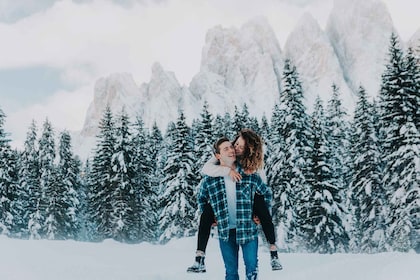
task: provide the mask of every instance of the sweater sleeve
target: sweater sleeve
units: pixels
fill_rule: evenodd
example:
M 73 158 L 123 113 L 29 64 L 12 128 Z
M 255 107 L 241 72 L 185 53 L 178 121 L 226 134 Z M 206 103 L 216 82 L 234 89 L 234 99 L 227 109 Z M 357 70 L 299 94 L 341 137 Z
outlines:
M 212 156 L 204 165 L 202 169 L 202 173 L 211 177 L 219 177 L 228 176 L 231 169 L 228 167 L 218 165 L 218 161 L 215 156 Z
M 261 178 L 264 183 L 267 184 L 267 180 L 265 171 L 262 167 L 262 169 L 259 169 L 257 172 L 257 173 Z

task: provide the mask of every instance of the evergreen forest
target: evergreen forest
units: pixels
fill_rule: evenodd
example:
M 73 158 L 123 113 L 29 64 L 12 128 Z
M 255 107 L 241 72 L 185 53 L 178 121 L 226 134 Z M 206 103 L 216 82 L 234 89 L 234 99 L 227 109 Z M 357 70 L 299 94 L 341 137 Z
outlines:
M 163 132 L 155 124 L 148 129 L 140 117 L 130 118 L 125 111 L 113 112 L 107 107 L 102 116 L 92 157 L 83 162 L 72 152 L 72 140 L 69 131 L 56 132 L 48 118 L 40 127 L 33 121 L 28 129 L 22 151 L 11 148 L 9 135 L 4 128 L 6 116 L 0 108 L 0 235 L 24 239 L 77 240 L 95 242 L 111 239 L 126 243 L 146 242 L 163 244 L 172 239 L 195 235 L 198 229 L 198 217 L 196 195 L 202 176 L 200 170 L 212 154 L 211 144 L 221 135 L 232 139 L 241 128 L 251 128 L 263 137 L 265 145 L 265 170 L 267 182 L 273 193 L 272 214 L 280 250 L 290 252 L 334 253 L 338 252 L 367 253 L 420 251 L 420 61 L 413 50 L 403 50 L 396 35 L 392 34 L 379 94 L 372 100 L 361 84 L 357 94 L 357 101 L 354 112 L 347 112 L 340 98 L 340 88 L 333 84 L 328 95 L 332 97 L 325 104 L 319 97 L 312 108 L 305 108 L 303 101 L 304 94 L 297 70 L 292 61 L 286 60 L 282 74 L 281 95 L 272 108 L 271 115 L 257 119 L 249 114 L 247 104 L 235 108 L 234 114 L 213 115 L 205 102 L 200 115 L 189 126 L 181 109 L 175 121 L 169 123 Z

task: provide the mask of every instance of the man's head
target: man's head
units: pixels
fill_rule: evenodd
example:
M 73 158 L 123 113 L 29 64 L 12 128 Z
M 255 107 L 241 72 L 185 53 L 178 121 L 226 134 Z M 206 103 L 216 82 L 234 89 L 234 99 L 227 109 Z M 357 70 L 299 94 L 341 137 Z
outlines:
M 222 137 L 215 142 L 214 146 L 213 146 L 216 158 L 219 160 L 221 165 L 231 167 L 235 161 L 236 159 L 235 150 L 232 144 L 228 138 L 224 137 Z

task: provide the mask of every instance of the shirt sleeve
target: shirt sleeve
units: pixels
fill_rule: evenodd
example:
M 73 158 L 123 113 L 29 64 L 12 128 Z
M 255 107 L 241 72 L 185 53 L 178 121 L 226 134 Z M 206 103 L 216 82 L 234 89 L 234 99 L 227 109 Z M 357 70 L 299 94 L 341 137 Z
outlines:
M 209 198 L 207 184 L 205 179 L 203 179 L 200 184 L 200 185 L 197 196 L 198 204 L 200 213 L 202 213 L 204 209 L 204 206 L 207 202 L 208 204 Z
M 212 177 L 219 177 L 228 176 L 231 169 L 228 167 L 218 165 L 218 161 L 215 156 L 212 156 L 204 165 L 202 169 L 202 173 L 205 175 Z

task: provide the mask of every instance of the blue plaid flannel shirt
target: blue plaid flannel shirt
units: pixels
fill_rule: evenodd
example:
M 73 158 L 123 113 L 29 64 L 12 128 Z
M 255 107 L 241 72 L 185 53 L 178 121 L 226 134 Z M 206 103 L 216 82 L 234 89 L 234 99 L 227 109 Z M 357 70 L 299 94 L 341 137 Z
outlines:
M 242 180 L 236 183 L 236 198 L 237 202 L 236 229 L 236 240 L 238 244 L 244 244 L 258 237 L 257 227 L 252 218 L 254 196 L 256 192 L 264 196 L 267 205 L 270 210 L 272 195 L 270 188 L 264 183 L 259 175 L 254 173 L 250 175 L 245 174 L 239 166 L 239 171 L 242 176 Z M 202 181 L 198 193 L 198 202 L 201 213 L 205 204 L 209 202 L 212 207 L 217 221 L 218 232 L 219 238 L 227 242 L 229 237 L 228 207 L 225 186 L 224 177 L 215 177 L 205 176 Z

